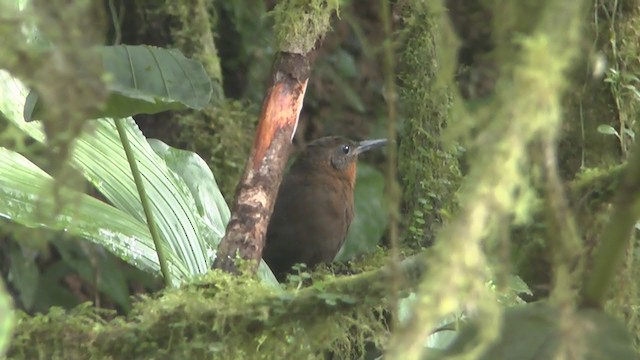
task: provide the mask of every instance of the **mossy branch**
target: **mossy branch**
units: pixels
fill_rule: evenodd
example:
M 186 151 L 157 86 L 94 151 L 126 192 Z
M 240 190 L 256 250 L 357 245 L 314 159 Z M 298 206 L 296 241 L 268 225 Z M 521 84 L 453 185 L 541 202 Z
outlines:
M 204 279 L 180 289 L 168 289 L 156 298 L 147 298 L 137 304 L 127 318 L 117 318 L 107 321 L 102 313 L 88 305 L 79 307 L 68 313 L 54 307 L 49 314 L 29 318 L 23 317 L 18 325 L 9 354 L 10 358 L 38 358 L 42 353 L 53 354 L 50 358 L 83 359 L 90 355 L 94 358 L 181 358 L 188 356 L 199 358 L 234 358 L 241 354 L 247 356 L 264 351 L 268 355 L 279 345 L 291 352 L 292 345 L 287 337 L 303 336 L 300 330 L 309 330 L 320 324 L 323 329 L 326 321 L 340 323 L 342 318 L 357 312 L 371 313 L 373 308 L 386 305 L 389 285 L 395 275 L 387 265 L 380 269 L 316 284 L 297 292 L 276 291 L 247 276 L 235 276 L 219 271 L 212 272 Z M 401 290 L 405 291 L 415 287 L 426 270 L 431 254 L 426 252 L 400 262 L 399 269 L 406 280 Z M 328 347 L 338 334 L 331 334 L 323 339 Z M 313 337 L 312 330 L 306 336 Z
M 541 148 L 546 196 L 546 206 L 548 210 L 545 214 L 547 218 L 548 228 L 547 233 L 553 258 L 554 276 L 554 286 L 552 297 L 558 304 L 573 306 L 576 300 L 572 290 L 580 276 L 583 266 L 583 251 L 582 238 L 579 233 L 573 212 L 571 210 L 558 169 L 555 138 L 550 137 L 542 141 Z

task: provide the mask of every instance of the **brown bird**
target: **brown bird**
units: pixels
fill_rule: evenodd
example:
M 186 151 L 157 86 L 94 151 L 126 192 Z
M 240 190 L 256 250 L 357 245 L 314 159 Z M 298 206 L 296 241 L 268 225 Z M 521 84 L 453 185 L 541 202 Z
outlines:
M 267 232 L 266 243 L 263 252 L 263 258 L 281 282 L 295 263 L 304 263 L 310 268 L 319 263 L 327 263 L 332 261 L 342 247 L 354 214 L 354 189 L 356 174 L 356 164 L 358 155 L 369 150 L 381 147 L 387 143 L 387 139 L 369 140 L 358 142 L 335 136 L 318 139 L 308 144 L 293 164 L 280 186 Z

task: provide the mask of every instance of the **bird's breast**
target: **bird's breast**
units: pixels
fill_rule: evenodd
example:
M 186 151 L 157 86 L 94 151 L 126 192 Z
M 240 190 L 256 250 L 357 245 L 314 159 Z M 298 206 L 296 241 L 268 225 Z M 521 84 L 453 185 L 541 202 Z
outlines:
M 319 263 L 327 263 L 333 261 L 345 241 L 348 230 L 354 214 L 353 197 L 353 190 L 351 183 L 323 174 L 290 174 L 285 178 L 280 187 L 267 233 L 266 245 L 262 256 L 277 274 L 288 271 L 294 263 L 304 263 L 311 267 Z

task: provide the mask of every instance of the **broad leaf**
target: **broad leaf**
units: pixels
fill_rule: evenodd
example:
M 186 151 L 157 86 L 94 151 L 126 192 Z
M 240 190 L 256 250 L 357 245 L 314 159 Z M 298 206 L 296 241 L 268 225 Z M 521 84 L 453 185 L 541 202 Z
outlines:
M 39 279 L 40 274 L 35 259 L 37 253 L 28 249 L 21 244 L 13 242 L 7 242 L 5 245 L 8 253 L 9 263 L 9 267 L 8 280 L 14 288 L 18 290 L 19 298 L 22 307 L 28 311 L 32 309 L 38 289 Z
M 196 205 L 198 212 L 203 218 L 215 236 L 215 239 L 208 239 L 215 248 L 225 233 L 225 229 L 230 217 L 230 211 L 219 189 L 216 181 L 210 169 L 204 160 L 195 153 L 170 147 L 160 140 L 154 139 L 149 139 L 148 141 L 153 150 L 166 162 L 167 166 L 182 178 L 192 195 Z
M 195 200 L 198 211 L 210 229 L 213 236 L 206 239 L 211 246 L 216 249 L 223 236 L 230 217 L 230 211 L 218 187 L 214 177 L 206 162 L 195 153 L 170 147 L 161 141 L 156 139 L 147 140 L 157 154 L 162 157 L 170 168 L 183 179 L 190 190 Z M 273 285 L 279 285 L 277 280 L 265 262 L 261 260 L 258 270 L 258 276 Z M 210 258 L 215 259 L 215 250 L 213 250 L 213 254 Z
M 0 147 L 0 216 L 28 227 L 41 227 L 68 232 L 70 234 L 86 238 L 105 247 L 124 260 L 143 270 L 159 273 L 159 266 L 156 252 L 147 227 L 144 223 L 137 221 L 129 215 L 90 196 L 64 189 L 67 196 L 74 199 L 73 204 L 64 207 L 56 217 L 48 215 L 54 213 L 55 202 L 53 195 L 54 180 L 47 174 L 21 155 Z M 180 263 L 170 260 L 172 273 L 178 278 L 185 278 L 190 274 Z
M 56 241 L 54 243 L 58 252 L 65 263 L 71 267 L 84 281 L 97 287 L 99 291 L 107 295 L 126 312 L 130 311 L 131 304 L 129 290 L 127 281 L 124 272 L 120 271 L 114 271 L 117 267 L 117 258 L 108 254 L 103 247 L 88 246 L 87 242 Z
M 209 270 L 209 262 L 215 257 L 215 248 L 223 234 L 229 218 L 229 210 L 220 193 L 212 174 L 202 159 L 192 153 L 171 148 L 157 141 L 151 141 L 164 159 L 155 154 L 147 141 L 130 118 L 126 123 L 127 132 L 145 181 L 145 187 L 152 202 L 161 236 L 170 246 L 173 252 L 187 267 L 191 276 Z M 105 197 L 118 208 L 132 215 L 142 223 L 146 223 L 135 186 L 115 128 L 110 120 L 103 119 L 92 123 L 95 129 L 77 139 L 73 156 L 74 164 Z M 45 139 L 40 123 L 27 123 L 21 120 L 16 105 L 24 102 L 24 89 L 19 82 L 4 75 L 5 87 L 14 87 L 13 96 L 7 105 L 0 108 L 17 127 L 42 143 Z M 259 268 L 259 275 L 269 283 L 277 284 L 276 279 L 263 261 Z M 4 79 L 0 70 L 0 86 Z
M 155 154 L 132 120 L 128 119 L 125 123 L 127 133 L 144 179 L 147 192 L 151 199 L 152 207 L 161 236 L 192 275 L 203 273 L 209 269 L 206 245 L 201 234 L 196 207 L 188 188 L 180 178 L 168 168 L 164 162 Z M 72 162 L 85 176 L 110 202 L 145 225 L 146 220 L 124 151 L 112 120 L 102 119 L 92 123 L 94 129 L 85 133 L 76 141 Z M 4 85 L 0 76 L 0 85 L 14 88 L 11 101 L 0 109 L 14 125 L 40 142 L 44 142 L 44 134 L 40 123 L 25 123 L 19 116 L 19 108 L 24 102 L 24 89 L 19 82 L 5 75 Z
M 168 110 L 177 110 L 189 108 L 200 110 L 209 103 L 212 92 L 211 82 L 203 67 L 199 62 L 187 58 L 176 49 L 166 49 L 144 45 L 119 45 L 99 47 L 102 57 L 102 65 L 107 76 L 107 85 L 109 96 L 104 107 L 93 118 L 110 117 L 122 118 L 142 113 L 152 114 Z M 46 115 L 46 104 L 42 104 L 38 94 L 32 91 L 29 95 L 24 107 L 24 117 L 27 121 L 40 120 Z
M 458 332 L 455 330 L 449 330 L 439 329 L 425 338 L 424 346 L 433 349 L 444 349 L 452 343 Z M 412 311 L 415 306 L 417 299 L 418 299 L 415 293 L 411 292 L 408 296 L 399 300 L 398 303 L 397 314 L 399 323 L 405 325 L 413 316 Z M 462 314 L 450 314 L 442 319 L 437 326 L 441 327 L 460 321 L 466 317 Z

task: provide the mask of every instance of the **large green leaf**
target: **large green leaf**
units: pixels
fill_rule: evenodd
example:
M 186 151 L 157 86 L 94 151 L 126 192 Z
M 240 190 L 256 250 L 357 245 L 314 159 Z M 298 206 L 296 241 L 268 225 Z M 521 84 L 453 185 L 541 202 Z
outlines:
M 424 343 L 424 346 L 432 349 L 443 349 L 450 345 L 455 339 L 458 332 L 456 330 L 446 329 L 441 329 L 427 336 Z M 397 311 L 398 321 L 403 325 L 407 323 L 413 316 L 412 312 L 415 307 L 418 298 L 414 292 L 412 292 L 406 297 L 399 299 Z M 457 314 L 452 313 L 441 320 L 438 325 L 439 328 L 463 320 L 465 317 L 463 313 Z
M 182 178 L 190 190 L 195 200 L 198 211 L 203 218 L 207 226 L 212 229 L 211 236 L 207 240 L 212 247 L 216 249 L 223 236 L 230 217 L 230 211 L 218 187 L 212 172 L 203 159 L 193 152 L 173 148 L 156 139 L 147 140 L 157 154 L 161 156 L 172 170 Z M 269 284 L 278 285 L 277 280 L 265 262 L 261 260 L 258 270 L 258 275 Z M 215 259 L 215 249 L 209 259 Z
M 145 138 L 131 119 L 125 119 L 124 124 L 139 167 L 147 194 L 151 200 L 152 209 L 159 230 L 163 239 L 184 263 L 192 274 L 205 273 L 209 268 L 204 232 L 208 231 L 197 212 L 197 208 L 188 188 L 181 178 L 168 168 L 164 161 L 153 152 Z M 92 132 L 84 134 L 76 141 L 76 150 L 73 157 L 79 168 L 99 191 L 118 208 L 132 215 L 145 224 L 146 220 L 132 174 L 114 124 L 111 120 L 102 119 L 95 122 L 96 129 Z
M 120 210 L 87 195 L 64 189 L 65 195 L 73 199 L 73 204 L 66 206 L 54 217 L 49 215 L 54 213 L 55 201 L 52 190 L 55 185 L 53 179 L 23 156 L 4 148 L 0 148 L 0 216 L 28 227 L 41 227 L 68 232 L 70 234 L 80 236 L 102 245 L 124 260 L 143 270 L 159 273 L 159 264 L 153 243 L 146 225 Z M 170 260 L 172 274 L 178 278 L 184 278 L 190 275 L 187 269 L 179 262 Z M 169 259 L 176 259 L 175 255 Z
M 208 239 L 212 246 L 216 246 L 225 233 L 225 229 L 230 217 L 230 211 L 217 185 L 217 183 L 210 169 L 204 160 L 196 154 L 189 151 L 173 148 L 161 141 L 156 139 L 149 139 L 148 141 L 153 150 L 165 161 L 169 168 L 181 177 L 189 189 L 194 199 L 198 211 L 216 237 L 212 239 Z
M 142 113 L 150 114 L 168 110 L 178 110 L 188 108 L 200 110 L 209 103 L 212 92 L 211 82 L 203 67 L 199 62 L 187 58 L 177 49 L 166 49 L 144 45 L 119 45 L 117 46 L 104 46 L 99 48 L 102 58 L 102 64 L 108 80 L 107 85 L 109 96 L 105 105 L 93 118 L 110 117 L 122 118 Z M 40 120 L 46 115 L 46 104 L 42 104 L 38 94 L 32 91 L 29 95 L 24 107 L 24 117 L 27 121 Z
M 38 284 L 40 280 L 40 275 L 35 258 L 37 253 L 28 249 L 22 244 L 9 241 L 5 244 L 5 248 L 11 261 L 9 261 L 9 265 L 8 280 L 17 291 L 22 308 L 28 311 L 32 309 L 38 289 Z
M 215 257 L 215 249 L 223 234 L 230 215 L 229 210 L 221 195 L 211 172 L 204 161 L 194 153 L 173 149 L 155 140 L 150 141 L 162 157 L 155 154 L 149 144 L 130 118 L 126 123 L 127 131 L 145 180 L 145 187 L 153 205 L 161 235 L 173 250 L 172 254 L 186 264 L 190 274 L 199 274 L 209 269 L 208 263 Z M 75 164 L 101 193 L 118 208 L 145 224 L 144 216 L 128 164 L 113 124 L 107 120 L 100 120 L 92 123 L 96 127 L 90 132 L 77 139 L 73 159 Z M 0 110 L 21 130 L 41 142 L 45 139 L 40 122 L 28 123 L 22 120 L 16 104 L 23 104 L 26 92 L 20 83 L 0 71 L 0 87 L 13 88 L 12 95 Z M 258 275 L 272 285 L 278 283 L 265 262 L 261 262 Z
M 131 118 L 125 122 L 126 130 L 144 179 L 145 187 L 150 198 L 158 227 L 163 239 L 192 275 L 203 273 L 209 269 L 207 251 L 207 245 L 200 231 L 207 231 L 197 213 L 196 206 L 188 188 L 178 176 L 168 168 L 162 159 L 157 156 Z M 146 220 L 124 151 L 112 120 L 101 119 L 91 123 L 95 129 L 85 132 L 76 142 L 72 162 L 85 176 L 110 202 L 145 225 Z M 0 75 L 0 86 L 14 89 L 9 102 L 0 104 L 0 109 L 14 125 L 38 141 L 43 142 L 45 137 L 40 122 L 26 123 L 19 115 L 19 109 L 24 102 L 26 91 L 18 81 L 11 78 L 5 74 L 4 79 Z
M 357 178 L 354 195 L 355 199 L 355 215 L 349 230 L 348 236 L 342 249 L 336 258 L 338 261 L 348 259 L 356 255 L 368 252 L 375 248 L 386 229 L 388 224 L 388 214 L 385 207 L 384 194 L 384 175 L 374 168 L 365 164 L 359 164 L 357 171 Z

